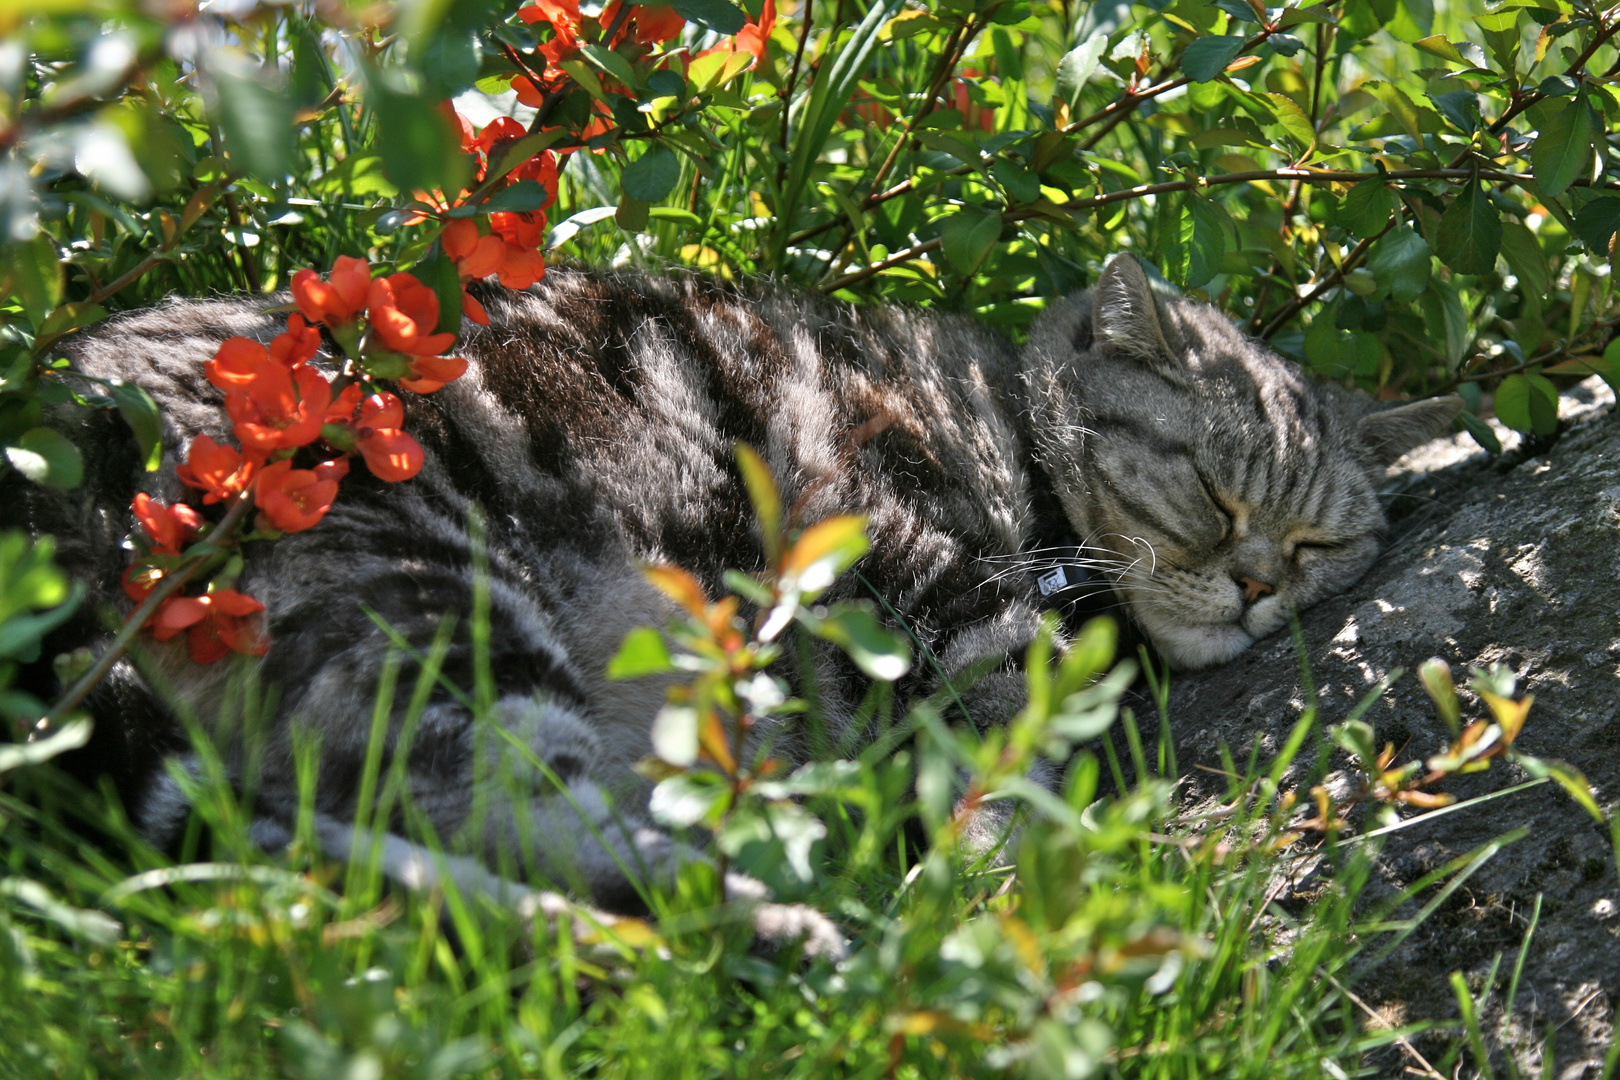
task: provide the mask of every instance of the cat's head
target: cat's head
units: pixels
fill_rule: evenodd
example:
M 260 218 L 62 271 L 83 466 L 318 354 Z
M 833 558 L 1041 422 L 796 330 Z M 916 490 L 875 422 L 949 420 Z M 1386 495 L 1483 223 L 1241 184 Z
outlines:
M 1374 561 L 1387 522 L 1375 489 L 1388 463 L 1448 428 L 1461 407 L 1458 398 L 1442 398 L 1381 410 L 1355 395 L 1314 382 L 1292 363 L 1243 334 L 1215 307 L 1156 293 L 1136 259 L 1123 254 L 1110 261 L 1093 290 L 1052 305 L 1032 332 L 1023 363 L 1033 442 L 1073 528 L 1096 556 L 1133 618 L 1172 666 L 1191 668 L 1224 662 L 1286 623 L 1290 612 L 1349 587 Z

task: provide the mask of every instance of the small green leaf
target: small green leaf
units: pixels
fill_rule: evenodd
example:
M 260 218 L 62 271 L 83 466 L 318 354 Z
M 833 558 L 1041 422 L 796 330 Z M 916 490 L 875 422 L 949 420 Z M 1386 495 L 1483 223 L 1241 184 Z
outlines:
M 1354 185 L 1345 195 L 1337 211 L 1336 223 L 1357 237 L 1364 238 L 1376 235 L 1384 228 L 1394 210 L 1394 197 L 1386 184 L 1379 180 L 1365 180 Z
M 818 621 L 815 634 L 839 645 L 866 675 L 882 681 L 896 681 L 910 669 L 910 647 L 902 636 L 881 625 L 870 608 L 864 605 L 840 604 Z
M 639 232 L 646 229 L 649 219 L 647 203 L 634 199 L 628 194 L 623 194 L 614 215 L 615 220 L 620 228 L 628 232 Z
M 1398 301 L 1407 302 L 1417 298 L 1428 286 L 1431 270 L 1431 253 L 1428 245 L 1420 235 L 1408 225 L 1400 225 L 1374 244 L 1367 266 L 1377 278 L 1381 291 L 1385 290 Z
M 1201 288 L 1219 273 L 1226 251 L 1226 216 L 1223 210 L 1211 200 L 1198 197 L 1190 197 L 1187 202 L 1187 212 L 1191 219 L 1192 227 L 1188 245 L 1186 284 L 1188 288 Z
M 0 268 L 0 276 L 8 279 L 10 292 L 20 303 L 34 326 L 38 328 L 61 300 L 62 286 L 62 269 L 54 242 L 48 234 L 41 232 L 28 241 L 7 245 Z
M 1531 151 L 1532 171 L 1542 195 L 1549 199 L 1563 193 L 1583 173 L 1591 154 L 1592 144 L 1591 112 L 1584 98 L 1578 95 L 1565 103 L 1548 110 Z
M 637 85 L 634 71 L 630 63 L 617 53 L 598 44 L 587 44 L 580 49 L 591 63 L 605 73 L 616 79 L 627 89 L 634 91 Z
M 1033 203 L 1040 198 L 1040 183 L 1038 178 L 1026 168 L 1007 158 L 997 158 L 991 168 L 991 174 L 1006 192 L 1010 202 L 1017 204 Z
M 1529 388 L 1529 397 L 1528 404 L 1532 430 L 1535 434 L 1544 436 L 1553 434 L 1557 429 L 1558 419 L 1557 415 L 1558 391 L 1552 382 L 1538 373 L 1530 373 L 1527 377 Z
M 1493 429 L 1485 422 L 1471 413 L 1465 412 L 1459 415 L 1459 419 L 1465 429 L 1478 445 L 1492 455 L 1501 455 L 1502 447 Z
M 625 166 L 622 176 L 622 189 L 627 196 L 645 204 L 661 202 L 674 187 L 679 177 L 680 169 L 679 161 L 674 152 L 662 144 L 654 144 L 636 160 Z
M 1512 759 L 1524 768 L 1533 778 L 1550 777 L 1562 787 L 1569 796 L 1600 824 L 1608 825 L 1608 821 L 1595 799 L 1589 783 L 1578 768 L 1556 759 L 1544 759 L 1521 753 L 1514 753 Z
M 83 479 L 82 459 L 78 450 L 64 435 L 50 428 L 36 427 L 24 433 L 15 445 L 6 448 L 6 456 L 11 465 L 29 479 L 44 486 L 65 490 L 76 488 Z
M 161 417 L 156 403 L 146 391 L 138 385 L 114 379 L 108 386 L 108 394 L 115 402 L 121 415 L 135 437 L 146 471 L 155 471 L 161 465 L 162 453 L 161 437 L 162 433 Z
M 1506 377 L 1495 391 L 1494 404 L 1496 416 L 1503 424 L 1516 431 L 1529 432 L 1532 428 L 1529 407 L 1530 387 L 1524 375 L 1515 373 Z
M 462 287 L 455 263 L 441 253 L 433 259 L 418 263 L 412 267 L 411 273 L 435 292 L 439 303 L 439 320 L 435 332 L 460 334 L 462 315 Z
M 1442 658 L 1434 657 L 1421 664 L 1418 670 L 1419 680 L 1436 708 L 1438 714 L 1454 736 L 1461 730 L 1460 719 L 1460 708 L 1449 666 Z
M 237 168 L 267 181 L 279 181 L 292 166 L 294 143 L 297 129 L 293 122 L 293 102 L 281 87 L 270 85 L 268 72 L 224 48 L 213 51 L 207 66 L 217 92 L 216 114 L 226 146 Z
M 780 556 L 781 534 L 781 496 L 771 470 L 761 455 L 750 446 L 739 442 L 735 448 L 735 453 L 761 533 L 762 540 L 768 559 L 774 564 Z
M 1219 76 L 1241 51 L 1246 40 L 1244 35 L 1201 37 L 1187 46 L 1182 58 L 1182 72 L 1195 82 L 1208 82 Z
M 521 179 L 498 191 L 475 208 L 469 208 L 469 214 L 482 214 L 500 212 L 526 212 L 542 209 L 550 199 L 550 193 L 537 181 L 530 179 Z M 451 216 L 463 216 L 452 212 Z
M 724 0 L 674 0 L 672 5 L 677 14 L 686 19 L 726 36 L 734 35 L 748 23 L 747 14 L 740 8 Z
M 438 108 L 424 98 L 392 89 L 377 75 L 366 82 L 365 100 L 377 121 L 376 148 L 381 152 L 384 176 L 401 190 L 459 190 L 467 179 L 468 158 L 460 152 L 459 138 Z
M 721 782 L 718 774 L 706 771 L 669 776 L 658 784 L 649 797 L 648 812 L 659 823 L 671 828 L 682 829 L 689 828 L 702 822 L 715 823 L 729 805 L 730 790 Z
M 1610 242 L 1616 231 L 1620 231 L 1620 197 L 1604 196 L 1592 199 L 1579 209 L 1575 216 L 1575 232 L 1589 250 L 1606 258 L 1609 254 Z
M 1107 35 L 1097 34 L 1067 53 L 1059 63 L 1056 78 L 1056 95 L 1060 101 L 1073 106 L 1085 84 L 1095 71 L 1108 43 Z
M 1477 178 L 1465 185 L 1442 215 L 1436 236 L 1439 257 L 1456 272 L 1482 275 L 1492 272 L 1502 241 L 1502 225 L 1499 211 L 1493 206 Z
M 84 302 L 74 302 L 59 306 L 48 315 L 38 329 L 38 338 L 57 337 L 92 324 L 106 317 L 108 311 L 100 305 Z
M 608 664 L 607 677 L 611 680 L 623 680 L 664 673 L 673 670 L 673 664 L 662 635 L 652 627 L 639 627 L 627 633 L 618 651 Z
M 1501 253 L 1519 282 L 1526 297 L 1545 297 L 1550 289 L 1550 280 L 1547 257 L 1540 245 L 1535 233 L 1521 222 L 1509 219 L 1503 223 Z
M 941 236 L 944 253 L 952 265 L 962 274 L 969 275 L 975 272 L 995 245 L 1000 235 L 1002 224 L 1000 213 L 990 207 L 964 206 L 942 223 Z

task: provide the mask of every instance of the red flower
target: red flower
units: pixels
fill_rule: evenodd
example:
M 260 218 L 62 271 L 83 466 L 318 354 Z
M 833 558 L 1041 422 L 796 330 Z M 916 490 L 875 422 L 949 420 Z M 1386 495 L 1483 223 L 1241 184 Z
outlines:
M 187 463 L 177 467 L 177 475 L 184 484 L 205 491 L 204 504 L 213 504 L 246 490 L 254 472 L 263 462 L 262 456 L 244 455 L 233 448 L 216 443 L 209 435 L 198 435 L 190 447 Z
M 133 564 L 126 569 L 121 582 L 123 590 L 130 599 L 138 602 L 144 600 L 158 585 L 167 570 L 151 561 L 142 561 Z
M 266 364 L 246 387 L 229 391 L 226 397 L 226 409 L 233 421 L 237 438 L 246 453 L 267 454 L 276 450 L 304 446 L 319 437 L 323 420 L 331 399 L 330 384 L 321 373 L 306 366 L 291 371 L 276 364 Z
M 336 260 L 328 282 L 322 282 L 313 270 L 305 269 L 296 272 L 291 283 L 291 289 L 302 314 L 312 322 L 323 322 L 330 326 L 346 324 L 354 319 L 365 309 L 371 277 L 370 266 L 365 260 L 340 255 Z
M 269 649 L 258 621 L 248 618 L 265 610 L 263 604 L 233 590 L 222 590 L 199 597 L 172 597 L 161 606 L 150 624 L 154 637 L 160 642 L 170 640 L 184 630 L 188 631 L 188 646 L 192 661 L 201 664 L 213 663 L 233 651 L 249 655 L 262 655 Z
M 324 417 L 324 423 L 341 424 L 348 424 L 353 417 L 356 409 L 364 396 L 364 391 L 361 383 L 349 383 L 330 403 Z
M 370 322 L 385 346 L 392 350 L 417 356 L 439 355 L 455 343 L 455 334 L 435 332 L 439 316 L 439 303 L 435 292 L 407 273 L 398 273 L 385 278 L 378 278 L 371 283 L 368 297 Z
M 261 344 L 245 337 L 231 337 L 221 344 L 213 358 L 204 364 L 205 375 L 209 382 L 222 389 L 229 390 L 248 385 L 258 373 L 261 368 L 270 362 L 270 352 Z
M 424 465 L 424 451 L 412 436 L 400 429 L 404 419 L 404 410 L 400 399 L 390 393 L 379 393 L 366 398 L 360 405 L 359 414 L 353 425 L 356 433 L 356 446 L 373 474 L 386 482 L 399 482 L 414 477 Z
M 319 330 L 307 324 L 303 316 L 297 313 L 288 316 L 287 331 L 272 340 L 268 350 L 271 358 L 289 369 L 299 367 L 318 353 L 321 339 Z
M 431 393 L 456 380 L 464 374 L 468 365 L 466 360 L 453 357 L 418 356 L 411 359 L 410 369 L 413 377 L 400 380 L 400 386 L 419 394 Z
M 635 4 L 627 24 L 635 27 L 635 39 L 640 44 L 650 46 L 678 37 L 687 22 L 668 5 Z M 621 6 L 620 0 L 611 0 L 600 14 L 599 21 L 604 30 L 613 25 Z
M 338 490 L 338 479 L 329 468 L 324 476 L 313 470 L 294 470 L 290 460 L 282 460 L 266 467 L 261 471 L 254 485 L 256 504 L 262 515 L 273 527 L 284 532 L 298 532 L 315 526 L 330 508 Z
M 577 29 L 581 18 L 578 0 L 537 0 L 532 4 L 521 8 L 518 12 L 519 18 L 531 25 L 541 21 L 547 23 L 560 31 Z
M 184 504 L 169 506 L 150 498 L 144 493 L 138 493 L 133 498 L 132 509 L 150 541 L 150 553 L 179 555 L 183 547 L 205 522 L 198 510 Z

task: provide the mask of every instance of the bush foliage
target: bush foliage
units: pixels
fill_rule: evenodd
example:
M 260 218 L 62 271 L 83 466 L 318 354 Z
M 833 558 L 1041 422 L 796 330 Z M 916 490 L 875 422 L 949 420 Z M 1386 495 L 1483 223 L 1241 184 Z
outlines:
M 22 1075 L 970 1075 L 1343 1076 L 1408 1033 L 1365 1025 L 1344 985 L 1358 949 L 1395 947 L 1414 925 L 1355 907 L 1372 845 L 1339 842 L 1350 806 L 1444 803 L 1429 786 L 1512 751 L 1526 708 L 1498 672 L 1475 680 L 1492 717 L 1463 726 L 1448 672 L 1422 675 L 1457 740 L 1438 757 L 1398 767 L 1354 714 L 1323 739 L 1310 711 L 1277 761 L 1232 765 L 1227 805 L 1194 819 L 1173 813 L 1174 748 L 1145 741 L 1128 711 L 1101 758 L 1082 750 L 1055 794 L 1021 779 L 1035 752 L 1066 752 L 1109 727 L 1125 684 L 1099 625 L 1059 662 L 1042 642 L 1029 660 L 1031 707 L 1006 734 L 951 732 L 925 703 L 895 719 L 895 738 L 783 778 L 729 753 L 749 718 L 741 679 L 788 625 L 836 641 L 880 681 L 908 659 L 863 612 L 812 613 L 797 579 L 734 584 L 784 621 L 740 637 L 675 575 L 663 582 L 693 615 L 670 639 L 695 682 L 664 713 L 659 774 L 666 822 L 708 828 L 719 866 L 734 862 L 839 919 L 853 952 L 839 967 L 756 956 L 711 867 L 694 865 L 641 930 L 596 927 L 588 913 L 534 925 L 471 896 L 390 892 L 365 860 L 341 872 L 303 842 L 272 858 L 248 842 L 243 810 L 218 767 L 192 783 L 197 822 L 180 861 L 145 848 L 118 816 L 37 766 L 86 737 L 72 709 L 148 617 L 160 637 L 186 631 L 199 662 L 257 650 L 252 600 L 231 591 L 230 547 L 257 502 L 260 535 L 315 526 L 355 453 L 384 478 L 408 483 L 421 451 L 398 426 L 396 391 L 429 393 L 459 375 L 452 342 L 481 309 L 463 290 L 475 278 L 526 288 L 557 260 L 777 276 L 854 303 L 898 301 L 967 310 L 1017 336 L 1049 298 L 1089 284 L 1108 255 L 1126 250 L 1325 378 L 1390 398 L 1461 392 L 1476 439 L 1499 450 L 1483 416 L 1540 436 L 1555 430 L 1557 382 L 1594 373 L 1620 384 L 1612 269 L 1620 214 L 1617 16 L 1571 0 L 1311 0 L 1269 7 L 1257 1 L 679 0 L 667 5 L 581 0 L 153 4 L 57 0 L 0 8 L 0 466 L 59 489 L 83 482 L 80 453 L 45 410 L 67 402 L 120 411 L 155 469 L 161 417 L 138 387 L 90 383 L 60 359 L 59 343 L 117 310 L 169 296 L 248 291 L 291 317 L 270 348 L 223 343 L 208 376 L 232 394 L 235 447 L 210 442 L 181 475 L 224 513 L 139 503 L 131 597 L 146 599 L 112 652 L 57 660 L 76 688 L 53 704 L 5 688 L 78 601 L 43 539 L 0 537 L 0 708 L 17 742 L 0 746 L 0 987 L 1 1065 Z M 958 847 L 963 803 L 1009 799 L 1025 808 L 1014 874 Z M 289 401 L 325 396 L 348 412 L 277 417 L 268 380 L 281 363 Z M 346 353 L 335 380 L 302 366 L 313 340 L 321 321 Z M 626 674 L 672 662 L 665 640 L 648 631 L 619 654 Z M 1333 746 L 1349 751 L 1358 786 L 1336 804 L 1320 786 Z M 1514 756 L 1523 765 L 1598 809 L 1566 766 Z M 809 578 L 803 537 L 782 532 L 773 560 Z M 1316 869 L 1312 894 L 1279 907 L 1281 874 Z M 320 442 L 337 454 L 321 470 L 291 470 L 292 450 Z M 750 476 L 766 536 L 780 524 L 767 477 Z M 840 569 L 862 541 L 848 522 L 828 549 Z M 1446 896 L 1494 847 L 1447 867 Z

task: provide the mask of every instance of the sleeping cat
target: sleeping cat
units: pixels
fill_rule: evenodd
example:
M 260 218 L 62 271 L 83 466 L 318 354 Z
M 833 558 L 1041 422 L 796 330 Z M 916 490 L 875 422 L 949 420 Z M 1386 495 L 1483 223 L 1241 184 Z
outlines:
M 405 763 L 412 801 L 443 838 L 458 834 L 481 801 L 489 810 L 471 852 L 493 864 L 512 857 L 613 911 L 639 906 L 620 866 L 669 867 L 688 855 L 644 819 L 645 788 L 630 767 L 646 754 L 663 684 L 607 681 L 603 668 L 628 629 L 668 622 L 673 606 L 642 579 L 641 563 L 682 565 L 718 595 L 722 571 L 765 566 L 732 447 L 742 441 L 758 449 L 807 523 L 838 512 L 867 514 L 873 549 L 825 598 L 879 597 L 927 655 L 898 685 L 901 700 L 933 692 L 941 679 L 992 657 L 995 670 L 961 693 L 966 719 L 982 727 L 1006 722 L 1022 705 L 1021 660 L 1047 605 L 1110 584 L 1125 612 L 1172 666 L 1225 662 L 1304 606 L 1351 584 L 1372 562 L 1385 521 L 1373 485 L 1386 464 L 1451 423 L 1455 400 L 1421 402 L 1386 411 L 1313 382 L 1203 304 L 1157 297 L 1136 260 L 1117 256 L 1092 291 L 1053 304 L 1022 351 L 964 318 L 898 308 L 855 308 L 757 283 L 735 285 L 701 277 L 555 270 L 532 292 L 487 295 L 491 325 L 465 336 L 469 374 L 436 394 L 410 398 L 405 425 L 426 448 L 426 467 L 409 483 L 382 484 L 357 469 L 318 528 L 247 546 L 239 589 L 265 603 L 270 645 L 259 674 L 281 697 L 256 780 L 256 837 L 268 847 L 286 842 L 296 803 L 292 730 L 302 723 L 320 734 L 317 807 L 323 844 L 344 854 L 387 640 L 368 610 L 425 654 L 446 611 L 458 617 L 444 672 L 460 687 L 473 683 L 471 509 L 487 523 L 492 664 L 498 716 L 569 788 L 566 799 L 518 762 L 499 791 L 473 784 L 480 744 L 467 709 L 449 696 L 430 702 Z M 32 530 L 57 535 L 60 562 L 92 590 L 82 616 L 49 644 L 59 650 L 104 635 L 91 614 L 99 602 L 128 606 L 119 588 L 131 496 L 140 489 L 169 503 L 194 497 L 173 475 L 193 437 L 230 430 L 202 366 L 226 336 L 270 337 L 279 328 L 250 301 L 179 301 L 116 319 L 68 348 L 79 371 L 139 382 L 165 415 L 165 468 L 144 474 L 122 423 L 104 412 L 81 417 L 87 486 L 65 494 L 7 481 Z M 118 773 L 136 823 L 160 845 L 177 836 L 188 809 L 162 759 L 188 752 L 183 734 L 128 661 L 92 697 L 101 766 Z M 217 715 L 228 665 L 194 666 L 178 641 L 150 648 L 164 676 L 206 725 Z M 865 686 L 855 666 L 833 650 L 814 653 L 815 694 L 832 734 L 845 735 Z M 777 755 L 805 757 L 805 739 L 786 721 L 773 734 Z

